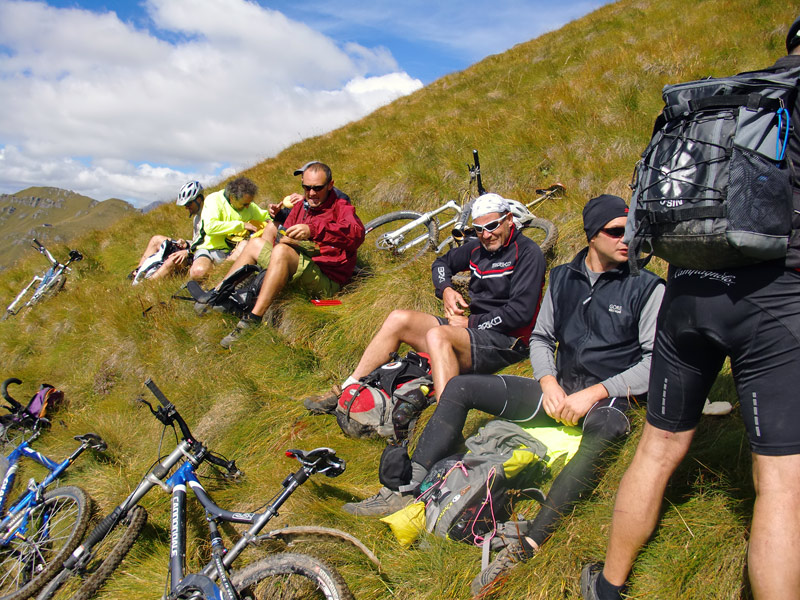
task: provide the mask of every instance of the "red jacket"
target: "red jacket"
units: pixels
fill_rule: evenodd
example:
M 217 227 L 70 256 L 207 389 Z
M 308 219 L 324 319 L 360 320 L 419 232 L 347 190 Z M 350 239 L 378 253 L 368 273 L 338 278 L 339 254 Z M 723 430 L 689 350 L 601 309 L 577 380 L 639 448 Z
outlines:
M 351 277 L 356 263 L 357 249 L 364 240 L 365 230 L 353 207 L 346 198 L 338 197 L 332 189 L 324 202 L 316 209 L 310 209 L 305 201 L 296 203 L 284 223 L 285 229 L 297 223 L 309 225 L 310 231 L 310 239 L 318 245 L 320 254 L 311 258 L 329 279 L 341 285 L 347 283 Z

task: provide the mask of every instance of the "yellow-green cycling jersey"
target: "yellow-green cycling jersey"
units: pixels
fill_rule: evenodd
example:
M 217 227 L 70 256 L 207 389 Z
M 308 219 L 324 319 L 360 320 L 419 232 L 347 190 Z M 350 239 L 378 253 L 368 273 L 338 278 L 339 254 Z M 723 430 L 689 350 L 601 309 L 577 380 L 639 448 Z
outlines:
M 206 196 L 201 216 L 203 230 L 205 234 L 204 241 L 196 248 L 212 250 L 227 250 L 229 247 L 226 241 L 228 236 L 244 232 L 247 221 L 268 221 L 272 220 L 267 211 L 258 206 L 253 202 L 240 211 L 235 210 L 225 197 L 223 191 L 219 191 Z

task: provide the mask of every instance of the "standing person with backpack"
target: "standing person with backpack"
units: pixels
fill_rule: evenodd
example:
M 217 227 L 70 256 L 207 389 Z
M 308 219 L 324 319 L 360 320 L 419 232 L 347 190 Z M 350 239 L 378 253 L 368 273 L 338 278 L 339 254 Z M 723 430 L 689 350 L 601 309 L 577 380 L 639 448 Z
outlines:
M 201 214 L 204 202 L 203 188 L 199 181 L 190 181 L 182 186 L 177 197 L 176 204 L 185 207 L 192 220 L 192 242 L 182 239 L 175 240 L 163 235 L 156 235 L 152 236 L 136 268 L 130 273 L 129 278 L 135 279 L 142 264 L 156 253 L 165 241 L 173 241 L 178 249 L 166 255 L 158 268 L 146 279 L 158 279 L 169 275 L 179 270 L 188 268 L 192 262 L 194 247 L 200 243 L 202 227 Z
M 741 413 L 750 442 L 756 498 L 754 504 L 748 551 L 748 569 L 753 596 L 758 599 L 800 599 L 800 430 L 794 425 L 800 404 L 796 390 L 796 376 L 800 368 L 800 179 L 792 179 L 794 212 L 784 223 L 788 242 L 786 257 L 748 266 L 716 269 L 682 268 L 671 265 L 663 304 L 660 312 L 650 380 L 650 400 L 643 434 L 632 462 L 621 481 L 614 508 L 605 563 L 587 563 L 581 574 L 582 597 L 595 600 L 619 600 L 637 554 L 655 529 L 668 480 L 687 453 L 701 415 L 702 404 L 728 355 L 740 400 Z M 789 28 L 786 41 L 787 55 L 762 73 L 796 73 L 793 105 L 786 106 L 794 124 L 788 144 L 789 162 L 800 166 L 800 103 L 797 86 L 800 69 L 800 17 Z M 760 199 L 761 189 L 748 199 L 756 212 L 759 204 L 778 200 L 776 191 Z M 755 115 L 757 92 L 746 110 Z M 776 113 L 773 127 L 782 128 Z

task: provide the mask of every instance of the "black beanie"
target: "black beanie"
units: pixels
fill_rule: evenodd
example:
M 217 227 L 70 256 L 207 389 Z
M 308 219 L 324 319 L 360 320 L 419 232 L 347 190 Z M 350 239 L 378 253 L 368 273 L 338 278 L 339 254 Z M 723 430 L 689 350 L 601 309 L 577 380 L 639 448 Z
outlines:
M 628 212 L 628 208 L 624 200 L 618 196 L 605 194 L 590 200 L 585 206 L 583 210 L 583 215 L 584 231 L 586 232 L 587 240 L 591 240 L 610 221 L 619 217 L 627 217 Z
M 791 26 L 788 32 L 786 40 L 786 44 L 787 54 L 791 54 L 793 50 L 800 42 L 800 36 L 797 34 L 800 33 L 800 17 L 798 17 Z

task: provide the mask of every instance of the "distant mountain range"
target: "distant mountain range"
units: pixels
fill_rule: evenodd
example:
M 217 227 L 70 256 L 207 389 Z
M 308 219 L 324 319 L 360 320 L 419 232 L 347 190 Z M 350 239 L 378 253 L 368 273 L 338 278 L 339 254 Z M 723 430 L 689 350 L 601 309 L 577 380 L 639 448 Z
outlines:
M 31 238 L 35 238 L 44 244 L 53 243 L 66 243 L 78 236 L 92 230 L 105 229 L 121 218 L 140 211 L 127 202 L 116 198 L 100 201 L 63 189 L 48 187 L 32 187 L 13 194 L 0 194 L 0 234 L 5 243 L 0 248 L 0 270 L 8 267 L 28 252 Z

